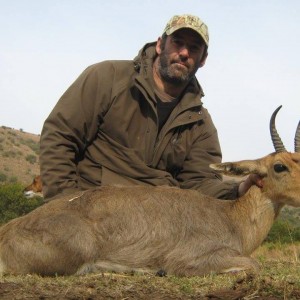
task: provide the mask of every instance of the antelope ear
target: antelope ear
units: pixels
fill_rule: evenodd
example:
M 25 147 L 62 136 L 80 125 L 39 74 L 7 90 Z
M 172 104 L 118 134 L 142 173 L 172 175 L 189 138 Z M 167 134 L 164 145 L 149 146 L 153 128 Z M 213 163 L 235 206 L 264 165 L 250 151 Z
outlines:
M 234 176 L 245 176 L 251 174 L 257 174 L 261 176 L 267 175 L 266 174 L 267 170 L 261 166 L 259 164 L 257 161 L 249 160 L 244 160 L 246 161 L 235 162 L 231 162 L 215 164 L 210 164 L 210 168 L 211 168 L 223 174 L 223 175 Z

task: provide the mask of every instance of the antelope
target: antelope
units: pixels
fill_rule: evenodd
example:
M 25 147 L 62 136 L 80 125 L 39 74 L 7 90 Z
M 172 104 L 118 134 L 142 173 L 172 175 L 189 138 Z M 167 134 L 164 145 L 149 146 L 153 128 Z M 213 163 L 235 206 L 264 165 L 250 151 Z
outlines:
M 39 175 L 35 176 L 31 184 L 26 187 L 25 188 L 23 191 L 24 196 L 27 198 L 31 198 L 35 196 L 42 196 L 42 184 L 41 177 L 42 176 Z
M 254 272 L 259 271 L 259 265 L 250 255 L 265 239 L 275 219 L 285 204 L 300 207 L 300 121 L 297 128 L 295 139 L 295 153 L 287 153 L 275 127 L 275 118 L 280 106 L 272 115 L 270 123 L 272 139 L 276 152 L 257 160 L 247 160 L 236 162 L 213 164 L 212 168 L 224 174 L 244 176 L 253 173 L 261 177 L 262 187 L 252 186 L 245 195 L 235 200 L 219 200 L 203 194 L 195 190 L 183 190 L 175 187 L 157 186 L 104 186 L 94 189 L 60 197 L 45 204 L 26 215 L 12 220 L 0 229 L 0 273 L 20 274 L 35 273 L 42 275 L 79 275 L 91 272 L 155 272 L 159 270 L 179 276 L 190 276 L 241 271 Z

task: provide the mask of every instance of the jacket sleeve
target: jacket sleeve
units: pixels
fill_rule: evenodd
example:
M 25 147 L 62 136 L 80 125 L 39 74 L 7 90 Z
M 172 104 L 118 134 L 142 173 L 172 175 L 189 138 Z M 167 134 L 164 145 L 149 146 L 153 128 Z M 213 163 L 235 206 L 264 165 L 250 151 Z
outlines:
M 86 148 L 96 136 L 98 127 L 102 117 L 108 106 L 111 91 L 109 74 L 113 74 L 112 65 L 106 62 L 91 66 L 85 70 L 63 95 L 58 102 L 44 123 L 41 135 L 40 150 L 40 164 L 43 187 L 43 192 L 45 200 L 50 198 L 61 192 L 68 193 L 77 189 L 77 182 L 76 167 L 82 156 Z
M 222 155 L 216 128 L 215 127 L 208 112 L 203 108 L 202 110 L 204 115 L 203 122 L 195 127 L 196 137 L 184 163 L 181 172 L 178 174 L 177 179 L 180 183 L 181 188 L 188 189 L 196 189 L 208 195 L 221 199 L 236 199 L 238 195 L 238 187 L 239 183 L 235 181 L 223 181 L 221 176 L 209 167 L 210 164 L 215 163 L 220 163 L 222 159 Z

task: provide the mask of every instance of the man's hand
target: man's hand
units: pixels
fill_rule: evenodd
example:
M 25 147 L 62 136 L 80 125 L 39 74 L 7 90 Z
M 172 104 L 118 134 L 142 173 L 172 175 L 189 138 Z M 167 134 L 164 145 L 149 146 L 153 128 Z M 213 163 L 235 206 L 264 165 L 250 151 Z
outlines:
M 262 179 L 259 175 L 255 174 L 250 174 L 246 179 L 246 180 L 241 182 L 238 189 L 238 196 L 240 197 L 244 195 L 249 189 L 252 185 L 255 185 L 261 188 L 263 187 L 263 183 Z

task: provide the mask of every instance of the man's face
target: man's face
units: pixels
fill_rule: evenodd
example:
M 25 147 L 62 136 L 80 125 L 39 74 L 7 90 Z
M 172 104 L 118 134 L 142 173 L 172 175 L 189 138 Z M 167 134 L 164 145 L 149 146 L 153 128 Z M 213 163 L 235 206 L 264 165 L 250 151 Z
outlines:
M 161 78 L 165 81 L 172 84 L 179 84 L 186 83 L 194 76 L 198 69 L 204 65 L 207 54 L 206 51 L 206 47 L 204 43 L 197 33 L 189 29 L 182 29 L 175 32 L 166 38 L 165 43 L 159 38 L 156 46 L 156 50 L 158 54 L 158 67 Z

